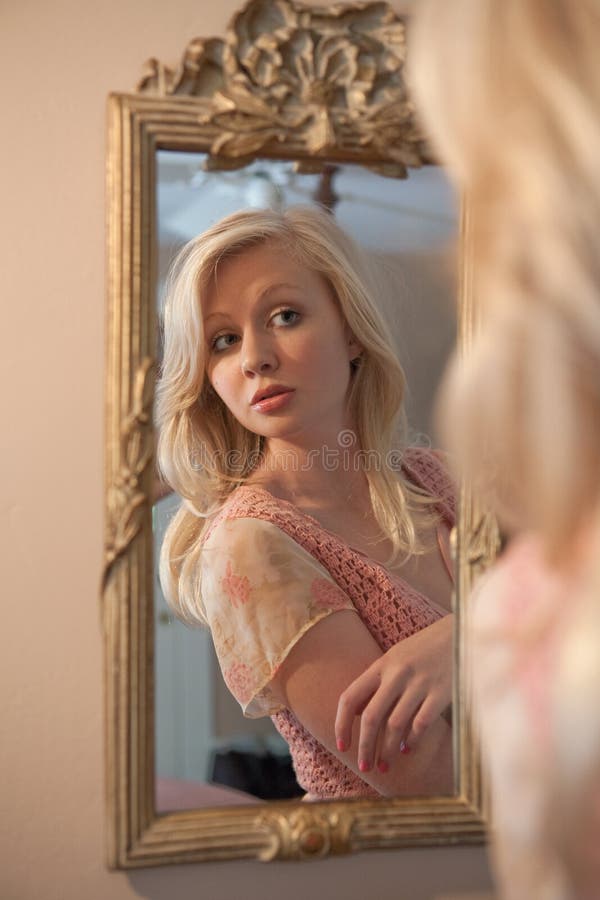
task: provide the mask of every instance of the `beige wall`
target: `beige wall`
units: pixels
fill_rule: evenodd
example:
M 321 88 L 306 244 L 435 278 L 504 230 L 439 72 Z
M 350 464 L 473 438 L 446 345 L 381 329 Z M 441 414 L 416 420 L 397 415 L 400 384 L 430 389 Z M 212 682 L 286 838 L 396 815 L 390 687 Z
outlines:
M 103 862 L 102 666 L 98 603 L 102 545 L 103 328 L 104 316 L 104 159 L 105 99 L 108 91 L 132 88 L 148 55 L 175 62 L 189 37 L 222 33 L 233 1 L 181 0 L 160 3 L 137 0 L 3 0 L 0 10 L 1 159 L 0 172 L 3 328 L 0 354 L 2 495 L 0 501 L 2 563 L 2 735 L 0 739 L 2 830 L 0 837 L 0 896 L 6 900 L 118 900 L 135 897 L 222 900 L 271 896 L 331 898 L 426 898 L 443 891 L 486 887 L 488 878 L 483 849 L 463 848 L 374 854 L 304 865 L 221 864 L 123 873 L 108 873 Z

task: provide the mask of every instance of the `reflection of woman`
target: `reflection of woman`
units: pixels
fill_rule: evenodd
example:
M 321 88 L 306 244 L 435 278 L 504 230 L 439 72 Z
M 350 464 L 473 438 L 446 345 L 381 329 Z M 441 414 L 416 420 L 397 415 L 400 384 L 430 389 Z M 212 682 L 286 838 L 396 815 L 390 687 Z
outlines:
M 160 571 L 166 594 L 182 617 L 209 624 L 225 680 L 248 716 L 270 715 L 290 747 L 299 781 L 311 796 L 323 798 L 451 792 L 451 728 L 441 713 L 449 703 L 451 676 L 451 577 L 446 540 L 454 519 L 454 494 L 442 463 L 432 451 L 394 448 L 403 394 L 403 375 L 371 297 L 356 248 L 325 211 L 299 208 L 285 212 L 247 211 L 228 217 L 185 247 L 175 266 L 166 312 L 164 368 L 159 390 L 159 459 L 163 475 L 184 500 L 166 535 Z M 413 665 L 413 706 L 406 711 L 406 729 L 419 707 L 433 720 L 417 754 L 404 753 L 388 765 L 335 745 L 334 720 L 337 698 L 346 685 L 390 646 L 402 640 Z
M 559 899 L 600 897 L 600 371 L 600 253 L 600 2 L 589 0 L 421 0 L 413 53 L 417 98 L 443 156 L 469 198 L 474 225 L 473 285 L 482 306 L 483 328 L 468 359 L 451 371 L 441 402 L 447 431 L 463 464 L 483 488 L 514 538 L 503 558 L 481 584 L 474 599 L 473 676 L 486 765 L 491 776 L 496 843 L 495 858 L 503 898 Z M 390 682 L 394 677 L 385 661 L 380 664 Z

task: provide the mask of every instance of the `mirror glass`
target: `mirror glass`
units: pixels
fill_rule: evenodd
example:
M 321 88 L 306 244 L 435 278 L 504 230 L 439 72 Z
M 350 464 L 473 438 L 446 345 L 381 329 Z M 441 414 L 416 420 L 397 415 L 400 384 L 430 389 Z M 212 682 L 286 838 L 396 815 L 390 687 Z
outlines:
M 432 402 L 446 361 L 456 339 L 456 254 L 459 232 L 458 203 L 442 170 L 434 165 L 411 170 L 407 180 L 385 178 L 357 165 L 334 165 L 317 174 L 300 174 L 292 161 L 256 160 L 245 168 L 226 171 L 206 171 L 204 154 L 158 151 L 157 158 L 156 234 L 158 267 L 156 290 L 157 316 L 161 323 L 166 277 L 172 259 L 183 244 L 226 215 L 240 208 L 289 205 L 322 202 L 329 206 L 341 226 L 366 250 L 373 262 L 381 306 L 407 377 L 408 393 L 406 405 L 412 444 L 433 445 Z M 166 526 L 179 501 L 174 494 L 157 495 L 153 507 L 154 555 L 156 775 L 155 796 L 157 813 L 184 809 L 255 804 L 268 800 L 301 796 L 285 744 L 268 718 L 246 719 L 223 682 L 208 630 L 185 627 L 169 612 L 159 585 L 157 559 Z

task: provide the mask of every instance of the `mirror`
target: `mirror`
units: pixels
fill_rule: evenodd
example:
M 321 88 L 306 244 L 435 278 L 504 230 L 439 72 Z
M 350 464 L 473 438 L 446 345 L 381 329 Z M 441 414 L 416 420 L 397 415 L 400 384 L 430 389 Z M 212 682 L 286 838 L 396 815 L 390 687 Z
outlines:
M 334 206 L 337 219 L 381 264 L 383 305 L 412 389 L 410 419 L 422 442 L 430 432 L 431 399 L 456 330 L 448 294 L 453 292 L 448 241 L 460 237 L 458 332 L 465 352 L 475 323 L 468 283 L 468 217 L 458 206 L 422 141 L 402 79 L 406 24 L 384 3 L 348 5 L 328 13 L 282 0 L 253 0 L 232 20 L 227 39 L 194 39 L 176 72 L 152 59 L 136 93 L 111 96 L 109 106 L 109 298 L 107 378 L 107 526 L 103 605 L 106 659 L 106 735 L 110 866 L 122 867 L 228 858 L 303 858 L 377 847 L 482 841 L 484 818 L 477 751 L 472 738 L 462 659 L 465 602 L 473 570 L 494 555 L 494 532 L 465 484 L 461 491 L 457 542 L 454 739 L 455 792 L 452 796 L 300 804 L 281 744 L 266 720 L 244 720 L 223 690 L 207 634 L 182 628 L 162 605 L 155 569 L 156 551 L 174 496 L 155 500 L 153 402 L 160 337 L 161 284 L 172 253 L 190 237 L 238 206 L 269 202 L 309 202 L 317 196 Z M 275 799 L 265 804 L 259 790 L 222 775 L 235 752 L 270 758 L 270 784 L 277 766 L 283 784 Z M 191 681 L 206 688 L 203 698 L 188 689 Z M 401 296 L 402 329 L 398 332 Z
M 324 199 L 346 232 L 365 250 L 376 274 L 377 298 L 405 372 L 409 389 L 406 406 L 411 429 L 410 444 L 430 444 L 433 397 L 445 363 L 456 339 L 454 298 L 456 291 L 451 266 L 455 257 L 459 225 L 456 200 L 441 168 L 430 165 L 414 171 L 408 180 L 391 179 L 355 165 L 328 166 L 322 173 L 299 174 L 295 162 L 259 159 L 235 171 L 207 171 L 207 154 L 157 151 L 157 226 L 156 231 L 158 268 L 157 315 L 160 323 L 169 264 L 182 245 L 230 212 L 250 206 L 282 207 Z M 289 799 L 302 793 L 295 780 L 287 747 L 269 718 L 245 719 L 223 683 L 208 631 L 187 629 L 168 610 L 159 583 L 157 561 L 165 529 L 180 500 L 170 492 L 153 503 L 154 534 L 156 807 L 159 812 L 208 806 L 256 802 L 260 799 Z M 159 327 L 157 358 L 162 359 L 161 331 Z

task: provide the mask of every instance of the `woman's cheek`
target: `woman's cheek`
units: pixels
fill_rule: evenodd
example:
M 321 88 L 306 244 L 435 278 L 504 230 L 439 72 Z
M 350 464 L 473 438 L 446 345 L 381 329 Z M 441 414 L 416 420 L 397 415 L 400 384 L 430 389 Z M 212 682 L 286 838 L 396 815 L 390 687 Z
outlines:
M 222 390 L 224 379 L 224 374 L 221 366 L 218 361 L 207 368 L 207 377 L 214 390 L 220 395 Z
M 221 381 L 216 379 L 212 386 L 214 390 L 223 402 L 225 402 L 225 398 L 227 393 Z

